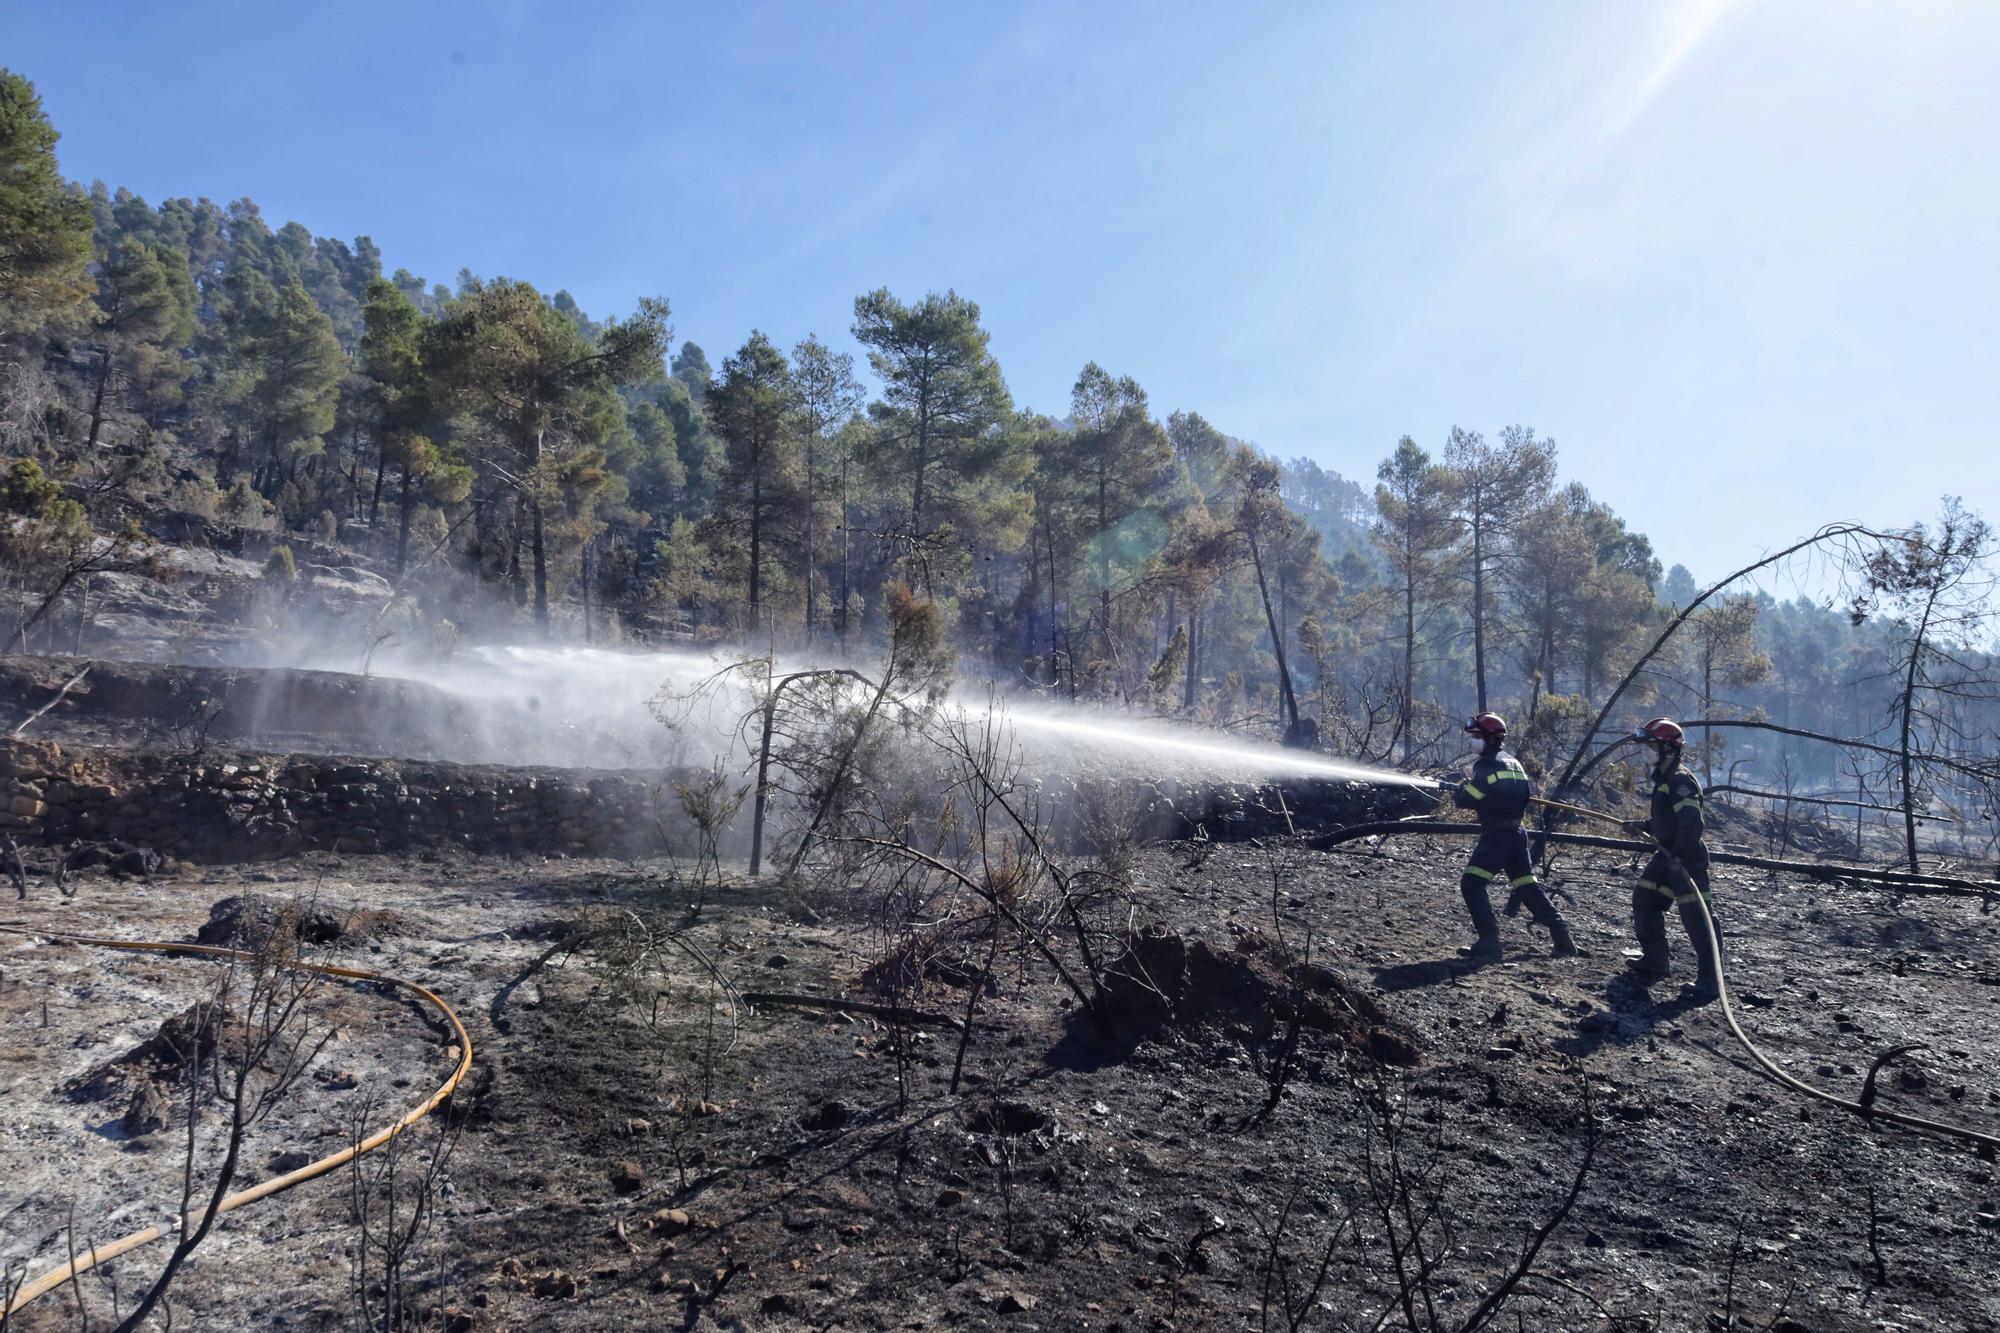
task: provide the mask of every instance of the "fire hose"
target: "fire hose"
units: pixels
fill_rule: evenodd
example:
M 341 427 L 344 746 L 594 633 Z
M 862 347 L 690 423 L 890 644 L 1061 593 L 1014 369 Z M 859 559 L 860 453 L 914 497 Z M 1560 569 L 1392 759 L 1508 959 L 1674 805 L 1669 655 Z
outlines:
M 1957 1139 L 1974 1145 L 1984 1158 L 2000 1153 L 2000 1136 L 1850 1100 L 1811 1085 L 1780 1068 L 1750 1038 L 1739 1021 L 1728 988 L 1719 935 L 1705 895 L 1694 892 L 1716 964 L 1717 992 L 1730 1033 L 1764 1072 L 1788 1088 L 1871 1121 L 1886 1121 L 1912 1130 Z M 1448 836 L 1474 836 L 1482 831 L 1477 825 L 1433 820 L 1411 820 L 1357 825 L 1316 836 L 1307 844 L 1317 851 L 1365 837 L 1404 834 L 1440 834 Z M 1580 837 L 1558 833 L 1540 835 L 1554 842 L 1621 847 L 1635 851 L 1665 851 L 1657 842 Z M 1679 860 L 1667 853 L 1676 875 L 1692 887 L 1692 879 Z M 1602 820 L 1613 820 L 1612 816 L 1576 809 Z M 1712 854 L 1712 860 L 1726 860 L 1727 854 Z M 1542 804 L 1560 806 L 1555 802 L 1537 801 Z
M 404 979 L 369 970 L 295 961 L 288 965 L 302 971 L 342 979 L 383 983 L 410 993 L 437 1010 L 449 1024 L 458 1043 L 458 1063 L 448 1078 L 431 1094 L 397 1120 L 356 1143 L 299 1168 L 225 1197 L 213 1209 L 219 1216 L 332 1171 L 386 1143 L 424 1118 L 454 1092 L 471 1068 L 472 1048 L 467 1030 L 451 1006 L 430 989 Z M 39 1297 L 106 1261 L 163 1237 L 167 1231 L 157 1224 L 102 1245 L 94 1245 L 86 1255 L 44 1273 L 24 1285 L 5 1308 L 9 1316 Z M 250 962 L 255 955 L 225 947 L 175 942 L 139 942 L 0 926 L 3 934 L 119 950 Z M 206 1208 L 188 1213 L 183 1223 L 198 1223 Z

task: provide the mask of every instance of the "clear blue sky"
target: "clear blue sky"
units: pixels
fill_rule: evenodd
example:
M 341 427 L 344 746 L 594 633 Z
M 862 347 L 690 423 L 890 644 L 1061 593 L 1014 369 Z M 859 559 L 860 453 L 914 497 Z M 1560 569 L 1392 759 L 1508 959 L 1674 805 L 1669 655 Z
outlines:
M 61 132 L 64 170 L 142 192 L 255 198 L 269 220 L 378 241 L 389 265 L 448 282 L 461 266 L 569 289 L 594 314 L 621 313 L 643 293 L 670 297 L 678 331 L 719 359 L 756 325 L 786 343 L 812 330 L 845 343 L 853 295 L 881 284 L 908 296 L 949 285 L 979 301 L 1017 401 L 1059 414 L 1084 360 L 1139 377 L 1160 411 L 1188 407 L 1286 457 L 1303 453 L 1364 482 L 1403 432 L 1435 450 L 1454 422 L 1490 431 L 1517 420 L 1557 438 L 1565 470 L 1703 576 L 1836 518 L 1908 522 L 1950 489 L 1999 519 L 2000 333 L 2000 6 L 1975 0 L 1684 0 L 1673 4 L 959 5 L 156 4 L 102 0 L 90 5 L 12 5 L 0 20 L 0 60 L 36 81 Z

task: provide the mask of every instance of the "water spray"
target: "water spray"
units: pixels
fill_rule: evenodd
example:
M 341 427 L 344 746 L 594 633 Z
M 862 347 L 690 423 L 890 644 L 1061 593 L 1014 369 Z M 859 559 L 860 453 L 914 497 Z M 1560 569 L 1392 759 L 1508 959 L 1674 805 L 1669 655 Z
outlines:
M 1294 775 L 1324 779 L 1439 789 L 1445 785 L 1431 778 L 1319 756 L 1311 752 L 1259 744 L 1236 743 L 1164 733 L 1136 720 L 1119 723 L 1089 720 L 1089 715 L 1076 712 L 1054 713 L 1031 709 L 1005 709 L 1005 719 L 1017 729 L 1064 737 L 1083 744 L 1174 757 L 1222 775 Z

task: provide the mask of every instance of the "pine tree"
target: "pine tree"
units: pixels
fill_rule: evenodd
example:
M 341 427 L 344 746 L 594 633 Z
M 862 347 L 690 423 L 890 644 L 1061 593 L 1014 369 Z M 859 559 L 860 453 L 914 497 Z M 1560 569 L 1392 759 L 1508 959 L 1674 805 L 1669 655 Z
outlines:
M 707 406 L 715 428 L 724 441 L 723 503 L 717 516 L 748 542 L 747 597 L 751 628 L 765 629 L 764 572 L 767 548 L 798 513 L 803 496 L 800 456 L 796 434 L 797 390 L 784 357 L 761 332 L 754 332 L 737 353 L 724 360 L 722 372 L 708 391 Z
M 1757 645 L 1759 605 L 1755 597 L 1746 595 L 1718 597 L 1699 608 L 1688 621 L 1690 657 L 1698 690 L 1698 717 L 1715 718 L 1718 687 L 1740 688 L 1763 681 L 1771 672 L 1771 660 Z M 1714 759 L 1722 750 L 1721 738 L 1713 733 L 1698 746 L 1705 784 L 1714 785 Z
M 806 631 L 809 639 L 817 633 L 820 616 L 817 602 L 818 568 L 818 527 L 821 473 L 831 467 L 836 487 L 841 556 L 841 598 L 845 601 L 847 582 L 847 532 L 851 452 L 840 447 L 842 430 L 865 401 L 865 393 L 854 376 L 852 355 L 832 352 L 815 337 L 809 336 L 793 347 L 792 372 L 797 394 L 804 459 L 803 538 Z
M 92 212 L 89 197 L 62 179 L 54 152 L 59 135 L 53 128 L 30 81 L 0 68 L 0 336 L 24 336 L 64 322 L 81 310 L 91 293 L 88 267 L 92 259 Z
M 1164 547 L 1166 529 L 1158 514 L 1173 470 L 1173 448 L 1165 431 L 1151 418 L 1146 392 L 1129 376 L 1115 379 L 1094 361 L 1085 365 L 1072 389 L 1071 416 L 1076 435 L 1068 450 L 1071 481 L 1090 520 L 1089 539 L 1099 601 L 1097 619 L 1107 662 L 1117 657 L 1112 638 L 1112 585 L 1115 566 L 1137 569 Z M 1152 523 L 1135 521 L 1150 514 Z
M 260 276 L 252 275 L 250 313 L 240 327 L 237 359 L 249 372 L 246 404 L 261 454 L 255 484 L 267 498 L 275 497 L 300 458 L 319 453 L 325 432 L 333 425 L 338 389 L 347 362 L 329 320 L 295 275 L 272 295 Z
M 1454 534 L 1451 477 L 1407 435 L 1400 440 L 1393 455 L 1379 466 L 1376 505 L 1379 516 L 1373 536 L 1390 564 L 1402 610 L 1398 724 L 1406 761 L 1414 751 L 1414 681 L 1419 637 L 1441 585 Z
M 1501 571 L 1521 660 L 1529 685 L 1528 720 L 1535 720 L 1545 694 L 1555 692 L 1558 668 L 1576 642 L 1582 595 L 1596 566 L 1593 543 L 1578 514 L 1579 500 L 1587 506 L 1588 493 L 1571 486 L 1529 511 L 1516 528 L 1516 558 Z
M 483 462 L 517 496 L 516 548 L 523 515 L 530 521 L 535 623 L 545 635 L 550 628 L 549 558 L 546 517 L 550 504 L 565 504 L 581 516 L 581 502 L 603 487 L 602 455 L 591 453 L 612 429 L 624 429 L 624 411 L 614 389 L 658 378 L 669 330 L 665 302 L 645 300 L 632 320 L 609 323 L 597 343 L 587 341 L 577 323 L 557 310 L 529 284 L 502 280 L 484 284 L 467 274 L 462 295 L 426 335 L 423 358 L 427 376 L 444 396 L 443 410 L 475 413 L 487 425 L 491 446 Z
M 102 438 L 104 423 L 130 400 L 141 414 L 171 404 L 189 370 L 180 353 L 195 333 L 195 293 L 184 256 L 133 240 L 120 243 L 104 259 L 99 268 L 95 317 L 91 320 L 98 360 L 92 373 L 86 453 L 93 456 Z
M 927 590 L 944 551 L 986 538 L 1002 548 L 1019 542 L 1026 514 L 1015 487 L 1027 473 L 1027 461 L 1000 429 L 1011 413 L 1011 400 L 979 319 L 979 306 L 953 292 L 932 293 L 910 306 L 881 289 L 856 299 L 854 335 L 867 349 L 871 366 L 883 385 L 882 397 L 868 409 L 877 429 L 871 442 L 872 462 L 884 480 L 907 495 L 907 508 L 898 525 L 898 539 L 921 565 L 920 578 Z
M 1510 557 L 1513 536 L 1521 519 L 1546 499 L 1555 475 L 1553 443 L 1536 439 L 1531 428 L 1507 426 L 1498 447 L 1490 444 L 1480 434 L 1453 427 L 1443 455 L 1464 536 L 1465 577 L 1471 594 L 1470 615 L 1473 636 L 1476 707 L 1482 712 L 1488 709 L 1488 680 L 1489 586 L 1491 566 Z
M 631 503 L 645 514 L 650 522 L 664 524 L 686 498 L 688 489 L 687 473 L 678 450 L 678 441 L 673 422 L 655 401 L 641 400 L 630 405 L 628 423 L 638 451 L 630 471 Z

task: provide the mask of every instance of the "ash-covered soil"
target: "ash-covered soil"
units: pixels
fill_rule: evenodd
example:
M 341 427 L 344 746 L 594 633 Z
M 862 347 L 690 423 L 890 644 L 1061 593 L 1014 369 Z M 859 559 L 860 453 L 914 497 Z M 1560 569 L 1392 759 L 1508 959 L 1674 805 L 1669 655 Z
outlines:
M 387 914 L 328 955 L 432 985 L 472 1027 L 476 1069 L 452 1107 L 462 1133 L 439 1192 L 442 1286 L 422 1300 L 448 1326 L 464 1328 L 1286 1328 L 1270 1256 L 1307 1281 L 1332 1237 L 1328 1276 L 1301 1327 L 1369 1327 L 1397 1295 L 1379 1210 L 1389 1124 L 1419 1204 L 1450 1229 L 1425 1232 L 1431 1304 L 1412 1313 L 1453 1329 L 1468 1319 L 1571 1185 L 1593 1119 L 1601 1138 L 1578 1201 L 1500 1317 L 1501 1328 L 1720 1328 L 1818 1329 L 2000 1329 L 2000 1195 L 1991 1161 L 1804 1102 L 1756 1074 L 1714 1009 L 1675 1000 L 1692 960 L 1677 938 L 1677 979 L 1644 992 L 1619 980 L 1633 868 L 1610 853 L 1563 857 L 1555 875 L 1587 956 L 1556 963 L 1523 918 L 1507 923 L 1508 961 L 1473 973 L 1460 966 L 1459 846 L 1442 840 L 1321 854 L 1208 844 L 1158 846 L 1137 860 L 1134 919 L 1149 924 L 1157 1002 L 1140 1035 L 1107 1042 L 1082 1022 L 1044 966 L 1009 945 L 978 1008 L 961 1091 L 948 1092 L 957 1034 L 939 1026 L 915 1038 L 870 1016 L 726 1002 L 706 963 L 739 990 L 869 998 L 859 978 L 884 961 L 863 903 L 821 898 L 811 912 L 765 888 L 712 893 L 698 911 L 651 866 L 609 862 L 328 858 L 140 884 L 90 877 L 67 903 L 42 886 L 0 911 L 5 923 L 133 938 L 192 939 L 217 900 L 253 889 Z M 1717 894 L 1745 1019 L 1767 1051 L 1806 1078 L 1853 1095 L 1879 1051 L 1926 1042 L 1881 1075 L 1882 1102 L 1990 1130 L 2000 1121 L 2000 947 L 1977 899 L 1906 898 L 1721 871 Z M 116 1102 L 78 1102 L 65 1088 L 149 1038 L 200 993 L 207 964 L 0 938 L 0 1252 L 39 1271 L 62 1258 L 72 1201 L 80 1249 L 168 1214 L 179 1169 L 174 1132 L 128 1137 Z M 350 1180 L 338 1173 L 230 1215 L 175 1287 L 178 1327 L 353 1327 Z M 448 1040 L 407 1003 L 357 986 L 329 999 L 339 1037 L 249 1153 L 255 1169 L 345 1140 L 359 1098 L 400 1109 L 449 1071 Z M 577 921 L 620 932 L 628 907 L 686 927 L 657 975 L 614 947 L 537 961 Z M 963 970 L 931 967 L 915 1004 L 964 1016 Z M 123 1307 L 166 1255 L 156 1244 L 115 1263 Z M 17 1322 L 24 1331 L 77 1326 L 69 1295 L 56 1292 Z M 1296 1071 L 1273 1113 L 1257 1115 L 1297 1013 Z M 111 1296 L 94 1277 L 83 1288 L 98 1325 L 108 1326 Z M 1273 951 L 1312 938 L 1310 969 Z

